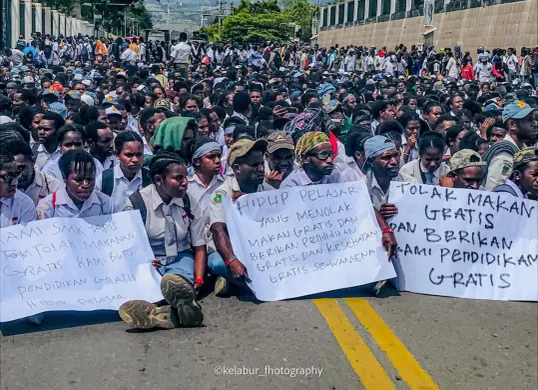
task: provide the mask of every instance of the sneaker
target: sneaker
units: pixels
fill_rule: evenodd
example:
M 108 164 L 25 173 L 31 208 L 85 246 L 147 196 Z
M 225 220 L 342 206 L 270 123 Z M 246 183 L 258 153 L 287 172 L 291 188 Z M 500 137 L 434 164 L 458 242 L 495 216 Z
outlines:
M 199 304 L 196 300 L 196 293 L 192 284 L 180 275 L 170 274 L 165 274 L 161 280 L 161 291 L 165 299 L 172 307 L 177 309 L 178 316 L 182 327 L 193 327 L 200 326 L 204 319 L 201 306 Z
M 229 285 L 228 280 L 224 277 L 220 276 L 216 279 L 215 283 L 214 290 L 216 296 L 221 297 L 226 296 L 228 293 L 229 289 Z
M 141 300 L 132 300 L 126 302 L 119 307 L 119 314 L 122 320 L 134 328 L 143 329 L 151 329 L 157 327 L 165 329 L 171 329 L 179 327 L 179 321 L 176 312 L 169 305 L 165 306 L 159 307 L 149 302 Z

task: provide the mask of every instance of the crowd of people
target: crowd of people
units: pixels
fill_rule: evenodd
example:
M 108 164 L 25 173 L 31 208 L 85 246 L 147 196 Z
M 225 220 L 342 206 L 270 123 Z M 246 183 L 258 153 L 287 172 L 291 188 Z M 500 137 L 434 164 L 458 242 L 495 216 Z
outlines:
M 478 50 L 476 58 L 459 50 L 409 49 L 401 45 L 392 50 L 360 47 L 334 48 L 299 48 L 268 43 L 256 46 L 217 43 L 191 45 L 183 32 L 176 43 L 144 42 L 140 39 L 101 40 L 90 37 L 33 36 L 29 43 L 22 38 L 15 48 L 6 50 L 0 59 L 0 228 L 52 217 L 82 218 L 139 209 L 154 255 L 153 265 L 162 276 L 161 287 L 166 303 L 157 305 L 146 301 L 128 301 L 119 310 L 121 318 L 131 326 L 145 329 L 200 326 L 204 317 L 196 296 L 211 277 L 217 297 L 245 288 L 249 272 L 235 253 L 227 230 L 223 199 L 280 188 L 365 180 L 382 234 L 382 243 L 390 257 L 397 254 L 397 242 L 389 223 L 399 210 L 388 198 L 391 181 L 506 193 L 516 197 L 538 200 L 538 97 L 535 90 L 538 76 L 538 50 L 521 49 L 519 58 L 514 49 Z

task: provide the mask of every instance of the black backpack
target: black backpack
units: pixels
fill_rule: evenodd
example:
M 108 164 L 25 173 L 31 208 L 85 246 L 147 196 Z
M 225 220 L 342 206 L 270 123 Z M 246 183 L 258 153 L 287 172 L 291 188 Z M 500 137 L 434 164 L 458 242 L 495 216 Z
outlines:
M 135 191 L 129 198 L 135 210 L 139 210 L 144 224 L 145 225 L 147 217 L 147 208 L 141 195 L 139 191 Z M 184 209 L 189 219 L 192 220 L 194 219 L 194 215 L 192 214 L 191 207 L 190 199 L 188 195 L 189 194 L 185 194 L 183 198 L 184 205 Z
M 102 175 L 101 192 L 111 197 L 113 192 L 115 182 L 114 179 L 114 168 L 110 168 L 105 170 Z M 148 169 L 142 168 L 142 187 L 144 188 L 152 184 L 152 180 Z

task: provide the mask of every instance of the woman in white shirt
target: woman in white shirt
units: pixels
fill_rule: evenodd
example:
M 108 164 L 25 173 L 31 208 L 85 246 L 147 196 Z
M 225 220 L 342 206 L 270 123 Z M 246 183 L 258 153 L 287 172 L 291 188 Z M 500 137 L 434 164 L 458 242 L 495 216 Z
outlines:
M 62 175 L 59 166 L 59 158 L 67 151 L 75 149 L 83 149 L 86 142 L 85 132 L 81 126 L 76 124 L 62 126 L 58 131 L 57 136 L 58 144 L 58 148 L 61 154 L 56 158 L 47 162 L 41 170 L 42 173 L 52 176 L 59 180 L 62 180 Z M 98 163 L 98 161 L 94 159 L 96 170 L 96 174 L 99 175 L 102 173 L 102 164 Z
M 151 176 L 148 170 L 142 167 L 144 160 L 144 146 L 143 141 L 140 135 L 132 131 L 123 131 L 116 136 L 114 143 L 118 162 L 115 166 L 104 171 L 96 180 L 96 189 L 111 197 L 115 213 L 123 211 L 127 200 L 133 193 L 152 184 Z
M 82 149 L 74 149 L 66 152 L 59 159 L 59 168 L 66 186 L 61 188 L 40 201 L 37 207 L 37 213 L 38 219 L 42 219 L 58 217 L 78 217 L 82 218 L 95 216 L 112 214 L 112 203 L 109 197 L 95 189 L 96 169 L 95 161 L 89 153 Z
M 441 161 L 446 147 L 443 137 L 438 133 L 429 131 L 419 137 L 418 144 L 419 159 L 411 161 L 404 165 L 400 170 L 400 172 L 411 176 L 420 183 L 432 185 L 439 185 L 440 177 L 446 175 L 450 170 L 449 166 Z

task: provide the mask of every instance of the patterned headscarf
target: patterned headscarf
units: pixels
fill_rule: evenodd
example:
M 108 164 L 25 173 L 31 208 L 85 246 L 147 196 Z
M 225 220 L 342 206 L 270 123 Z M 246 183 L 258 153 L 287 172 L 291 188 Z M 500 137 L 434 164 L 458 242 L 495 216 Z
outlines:
M 336 127 L 332 122 L 327 114 L 325 114 L 321 108 L 308 108 L 298 115 L 285 125 L 284 131 L 293 138 L 298 139 L 297 135 L 292 136 L 294 133 L 298 132 L 302 135 L 308 132 L 316 132 L 320 131 L 327 134 Z
M 326 143 L 330 145 L 330 141 L 328 136 L 324 133 L 320 132 L 307 132 L 299 139 L 295 148 L 295 152 L 298 166 L 301 167 L 302 165 L 302 157 L 315 148 L 320 145 Z

